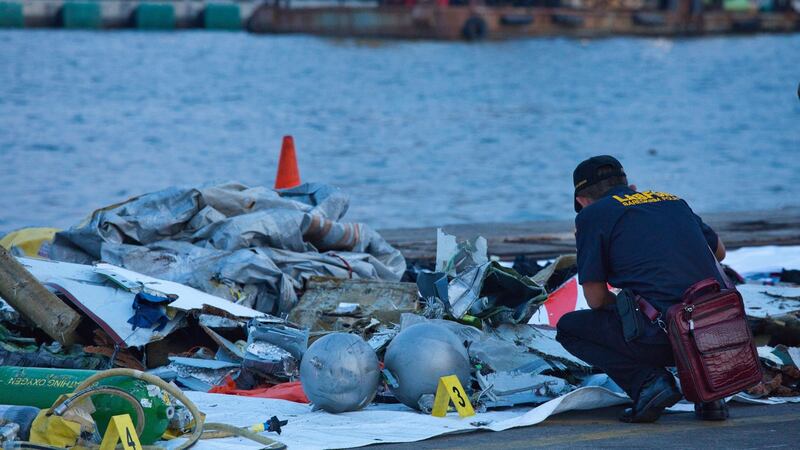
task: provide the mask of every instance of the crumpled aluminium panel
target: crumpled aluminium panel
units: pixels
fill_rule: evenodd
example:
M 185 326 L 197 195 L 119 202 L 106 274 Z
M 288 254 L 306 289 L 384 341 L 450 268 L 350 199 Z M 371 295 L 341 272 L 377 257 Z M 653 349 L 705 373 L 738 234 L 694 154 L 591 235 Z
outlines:
M 568 352 L 555 338 L 557 330 L 553 329 L 541 328 L 525 324 L 519 324 L 515 325 L 507 324 L 502 324 L 491 331 L 491 334 L 505 341 L 514 343 L 526 348 L 531 352 L 551 360 L 559 361 L 571 368 L 583 370 L 590 370 L 591 366 Z
M 478 373 L 476 377 L 481 388 L 481 399 L 485 406 L 492 407 L 512 406 L 521 404 L 542 403 L 567 393 L 576 389 L 562 378 L 518 370 L 516 371 L 495 372 L 484 375 Z
M 176 329 L 184 325 L 184 318 L 187 311 L 200 311 L 207 307 L 225 310 L 230 316 L 248 319 L 265 316 L 263 313 L 192 288 L 185 285 L 139 274 L 133 271 L 107 264 L 92 266 L 29 258 L 18 258 L 19 262 L 34 276 L 46 286 L 86 314 L 118 345 L 132 347 L 138 347 L 162 339 Z M 143 328 L 133 330 L 128 320 L 134 313 L 132 306 L 137 286 L 159 294 L 174 294 L 178 298 L 167 307 L 174 315 L 162 331 Z

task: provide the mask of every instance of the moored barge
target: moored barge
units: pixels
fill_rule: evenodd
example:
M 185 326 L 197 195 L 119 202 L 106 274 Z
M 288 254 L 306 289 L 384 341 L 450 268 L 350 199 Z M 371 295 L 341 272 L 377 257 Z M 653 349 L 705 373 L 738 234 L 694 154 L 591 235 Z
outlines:
M 617 35 L 668 36 L 685 36 L 714 34 L 800 31 L 800 1 L 775 0 L 768 10 L 762 10 L 746 0 L 732 2 L 703 4 L 702 0 L 573 0 L 569 3 L 556 0 L 520 0 L 508 1 L 486 0 L 439 0 L 435 1 L 387 0 L 373 4 L 298 6 L 277 1 L 263 4 L 255 10 L 248 24 L 249 30 L 260 33 L 304 33 L 338 37 L 474 40 L 545 36 L 599 37 Z

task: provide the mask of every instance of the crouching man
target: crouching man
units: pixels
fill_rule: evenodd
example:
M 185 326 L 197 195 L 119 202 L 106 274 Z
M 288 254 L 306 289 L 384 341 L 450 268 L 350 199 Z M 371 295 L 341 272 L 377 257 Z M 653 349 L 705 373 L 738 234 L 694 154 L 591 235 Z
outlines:
M 633 399 L 633 406 L 625 410 L 620 419 L 625 422 L 652 422 L 681 398 L 673 377 L 664 367 L 674 366 L 673 355 L 665 330 L 649 320 L 638 310 L 624 307 L 624 296 L 638 294 L 647 300 L 666 317 L 667 308 L 677 303 L 687 287 L 701 280 L 713 277 L 721 280 L 715 259 L 723 260 L 725 248 L 715 232 L 694 214 L 686 202 L 671 194 L 651 191 L 637 192 L 635 186 L 629 186 L 623 167 L 614 157 L 605 155 L 590 158 L 580 163 L 574 172 L 578 276 L 590 309 L 568 313 L 558 321 L 557 340 L 571 353 L 607 373 Z M 729 415 L 724 401 L 694 405 L 697 417 L 708 420 L 724 420 Z M 622 290 L 619 300 L 608 288 L 608 284 Z M 635 314 L 644 319 L 635 328 L 630 325 Z

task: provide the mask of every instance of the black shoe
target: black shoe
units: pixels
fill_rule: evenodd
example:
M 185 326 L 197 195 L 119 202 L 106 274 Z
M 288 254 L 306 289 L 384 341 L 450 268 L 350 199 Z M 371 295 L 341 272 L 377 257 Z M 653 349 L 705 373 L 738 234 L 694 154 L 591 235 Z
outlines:
M 673 377 L 666 375 L 662 375 L 657 377 L 648 383 L 641 389 L 638 400 L 632 408 L 627 408 L 620 417 L 621 421 L 629 423 L 648 423 L 656 421 L 661 415 L 665 409 L 677 403 L 681 399 L 681 394 L 675 386 Z
M 728 406 L 723 399 L 712 402 L 695 403 L 695 416 L 699 419 L 703 420 L 718 421 L 726 420 L 729 416 Z

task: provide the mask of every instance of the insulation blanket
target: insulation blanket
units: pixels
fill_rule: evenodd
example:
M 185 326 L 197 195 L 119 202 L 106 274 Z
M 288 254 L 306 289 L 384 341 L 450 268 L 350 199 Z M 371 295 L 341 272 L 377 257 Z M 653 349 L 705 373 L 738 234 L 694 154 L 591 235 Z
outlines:
M 186 285 L 266 313 L 288 313 L 298 301 L 296 293 L 312 275 L 399 281 L 407 267 L 403 255 L 366 224 L 342 222 L 349 205 L 349 197 L 328 185 L 312 183 L 281 191 L 229 182 L 190 188 L 173 187 L 147 194 L 96 210 L 80 223 L 56 234 L 48 252 L 50 259 L 86 265 L 101 260 L 145 275 Z

